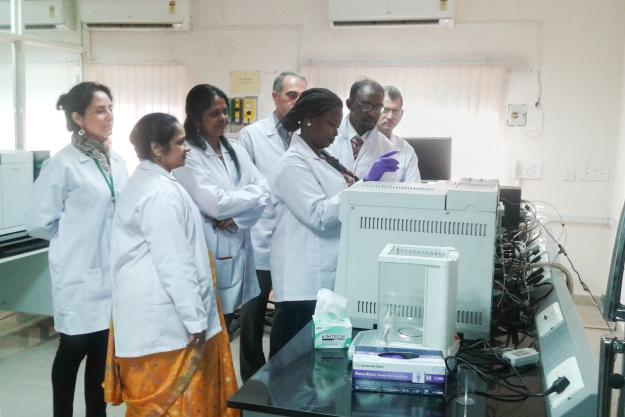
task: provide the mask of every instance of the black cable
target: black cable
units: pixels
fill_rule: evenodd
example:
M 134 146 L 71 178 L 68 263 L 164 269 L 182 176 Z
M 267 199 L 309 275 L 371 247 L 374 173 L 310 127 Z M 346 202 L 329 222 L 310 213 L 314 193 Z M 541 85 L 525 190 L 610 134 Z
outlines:
M 565 390 L 568 385 L 570 385 L 570 381 L 565 377 L 559 377 L 554 382 L 546 391 L 539 393 L 534 393 L 524 392 L 506 383 L 499 381 L 482 371 L 466 360 L 457 356 L 450 356 L 445 359 L 446 366 L 450 369 L 447 363 L 448 359 L 454 359 L 463 363 L 473 370 L 484 380 L 498 385 L 503 388 L 515 393 L 520 396 L 541 398 L 555 392 L 560 393 Z M 504 395 L 499 396 L 504 398 Z
M 526 400 L 529 397 L 525 396 L 509 397 L 501 396 L 480 391 L 476 391 L 475 394 L 499 401 L 506 402 L 518 402 Z

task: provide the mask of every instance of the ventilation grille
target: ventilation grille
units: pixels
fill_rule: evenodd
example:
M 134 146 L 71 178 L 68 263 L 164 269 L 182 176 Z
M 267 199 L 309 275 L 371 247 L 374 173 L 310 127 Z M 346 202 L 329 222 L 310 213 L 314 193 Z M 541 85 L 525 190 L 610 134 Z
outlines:
M 434 234 L 468 236 L 477 236 L 482 237 L 487 235 L 487 224 L 483 223 L 459 222 L 432 220 L 406 219 L 379 217 L 368 217 L 362 216 L 360 219 L 360 229 L 365 230 L 374 230 Z
M 86 25 L 92 29 L 175 29 L 181 25 L 174 24 L 170 24 L 162 23 L 148 24 L 122 23 L 124 24 L 116 23 L 90 23 Z
M 373 315 L 377 314 L 377 303 L 372 301 L 363 301 L 359 300 L 358 302 L 357 300 L 357 312 L 361 314 L 373 314 Z
M 28 30 L 61 30 L 67 28 L 63 25 L 47 24 L 25 24 L 25 29 Z M 12 30 L 10 24 L 6 25 L 2 24 L 0 24 L 0 31 L 8 31 Z
M 469 311 L 463 310 L 457 310 L 457 323 L 465 324 L 478 325 L 483 325 L 483 314 L 480 312 Z
M 359 190 L 364 190 L 386 191 L 391 190 L 401 190 L 424 191 L 433 191 L 436 189 L 430 185 L 422 184 L 405 183 L 375 182 L 364 182 L 360 184 Z
M 404 317 L 423 318 L 423 307 L 421 306 L 394 304 L 390 304 L 391 314 L 396 317 Z M 458 324 L 473 325 L 480 326 L 484 324 L 484 314 L 481 312 L 462 310 L 457 310 L 457 316 L 456 321 Z M 377 303 L 373 301 L 367 301 L 359 300 L 357 303 L 357 313 L 362 314 L 377 315 Z
M 385 310 L 390 316 L 395 317 L 409 318 L 422 319 L 424 310 L 423 306 L 417 305 L 393 304 L 384 305 Z
M 334 27 L 347 27 L 370 26 L 394 26 L 417 25 L 438 25 L 441 21 L 438 19 L 398 19 L 396 20 L 368 20 L 346 21 L 334 21 L 333 23 Z
M 448 256 L 448 251 L 441 250 L 432 248 L 418 248 L 402 245 L 395 245 L 389 254 L 393 255 L 404 256 L 414 256 L 426 258 L 444 258 Z

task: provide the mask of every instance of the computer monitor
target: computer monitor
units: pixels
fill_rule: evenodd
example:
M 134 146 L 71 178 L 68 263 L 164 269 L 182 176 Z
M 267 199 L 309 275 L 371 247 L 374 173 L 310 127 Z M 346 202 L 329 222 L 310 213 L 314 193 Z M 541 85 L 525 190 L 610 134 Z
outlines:
M 439 138 L 405 138 L 415 151 L 418 158 L 418 163 L 421 179 L 425 181 L 432 180 L 451 180 L 451 138 L 447 137 Z

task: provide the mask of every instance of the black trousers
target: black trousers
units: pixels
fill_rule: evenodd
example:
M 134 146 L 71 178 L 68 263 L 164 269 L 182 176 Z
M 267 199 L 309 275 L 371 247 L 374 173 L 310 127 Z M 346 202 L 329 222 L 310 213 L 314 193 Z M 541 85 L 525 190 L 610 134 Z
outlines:
M 234 318 L 234 311 L 233 313 L 223 314 L 226 330 L 230 338 L 231 341 L 232 339 L 232 334 L 230 330 L 230 327 Z
M 276 303 L 276 311 L 272 327 L 270 338 L 270 357 L 274 356 L 277 352 L 311 320 L 315 310 L 316 300 L 307 300 L 305 301 L 289 301 Z
M 75 335 L 60 334 L 60 341 L 52 368 L 53 406 L 54 417 L 72 417 L 75 388 L 78 370 L 82 360 L 87 356 L 84 382 L 85 389 L 86 417 L 106 417 L 106 403 L 104 402 L 102 385 L 104 376 L 108 338 L 108 329 L 92 333 Z
M 242 382 L 245 382 L 254 375 L 254 373 L 264 365 L 266 361 L 262 343 L 267 302 L 272 288 L 271 276 L 271 272 L 266 270 L 257 270 L 256 273 L 260 288 L 260 295 L 242 306 L 241 311 L 241 334 L 240 354 L 239 358 Z

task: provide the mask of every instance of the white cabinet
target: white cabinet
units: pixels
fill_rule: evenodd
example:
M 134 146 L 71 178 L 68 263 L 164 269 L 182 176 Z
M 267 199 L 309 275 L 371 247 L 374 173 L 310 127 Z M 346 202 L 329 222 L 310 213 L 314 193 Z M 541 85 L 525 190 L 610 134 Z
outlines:
M 19 231 L 23 230 L 23 217 L 29 201 L 33 183 L 33 153 L 26 151 L 0 151 L 0 235 Z

